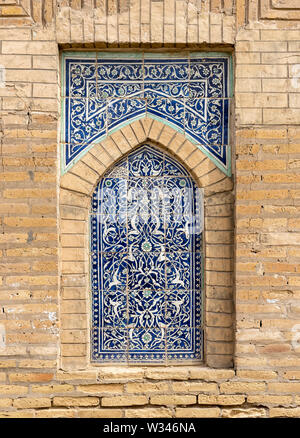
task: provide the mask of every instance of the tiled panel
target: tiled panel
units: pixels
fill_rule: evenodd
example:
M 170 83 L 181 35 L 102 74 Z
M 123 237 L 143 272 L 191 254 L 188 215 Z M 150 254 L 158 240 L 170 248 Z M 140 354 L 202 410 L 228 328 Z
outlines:
M 65 53 L 62 57 L 64 82 L 62 90 L 64 121 L 62 132 L 63 170 L 68 170 L 74 162 L 94 144 L 102 140 L 112 132 L 133 121 L 147 116 L 162 121 L 182 133 L 205 152 L 227 175 L 230 171 L 229 138 L 228 134 L 230 107 L 230 96 L 231 57 L 223 53 L 185 53 L 176 55 L 145 53 L 136 54 L 80 53 Z
M 202 264 L 201 231 L 198 208 L 203 208 L 199 203 L 196 185 L 184 167 L 151 145 L 143 145 L 123 159 L 101 179 L 93 195 L 90 216 L 91 244 L 91 278 L 93 299 L 92 304 L 92 362 L 157 363 L 165 364 L 175 361 L 198 361 L 202 359 L 202 315 L 201 278 Z

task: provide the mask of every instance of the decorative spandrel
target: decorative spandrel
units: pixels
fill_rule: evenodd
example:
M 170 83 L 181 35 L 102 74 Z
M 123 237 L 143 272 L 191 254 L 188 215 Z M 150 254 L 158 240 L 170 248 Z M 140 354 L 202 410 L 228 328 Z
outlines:
M 63 171 L 67 170 L 94 144 L 102 140 L 108 135 L 133 121 L 147 116 L 167 124 L 183 134 L 213 160 L 224 173 L 230 174 L 229 118 L 230 110 L 230 79 L 231 57 L 224 53 L 207 54 L 203 53 L 185 53 L 171 56 L 167 54 L 160 56 L 150 53 L 132 55 L 99 53 L 84 54 L 63 54 L 64 85 L 62 90 L 63 110 L 62 149 Z
M 164 364 L 183 361 L 198 362 L 202 360 L 203 331 L 202 326 L 202 228 L 203 218 L 202 193 L 196 186 L 192 178 L 182 165 L 151 145 L 145 144 L 122 160 L 101 179 L 93 194 L 90 217 L 92 307 L 92 361 L 103 363 L 117 362 L 122 363 L 155 363 Z

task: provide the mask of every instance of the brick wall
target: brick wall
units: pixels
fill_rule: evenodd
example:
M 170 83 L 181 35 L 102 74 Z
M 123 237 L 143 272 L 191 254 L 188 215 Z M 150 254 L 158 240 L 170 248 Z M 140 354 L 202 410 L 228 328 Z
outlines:
M 300 416 L 300 349 L 298 345 L 300 294 L 300 190 L 298 170 L 300 165 L 300 35 L 300 9 L 294 1 L 212 0 L 119 1 L 19 0 L 7 2 L 0 1 L 0 118 L 1 161 L 0 188 L 1 192 L 0 277 L 0 417 L 91 417 L 194 416 L 253 417 Z M 213 168 L 209 169 L 215 179 L 210 181 L 204 166 L 197 172 L 192 149 L 182 157 L 203 186 L 218 185 L 207 195 L 206 212 L 214 217 L 214 203 L 209 204 L 208 199 L 222 198 L 224 216 L 230 218 L 234 201 L 234 264 L 230 263 L 231 254 L 221 254 L 218 270 L 212 271 L 208 256 L 206 283 L 207 314 L 206 319 L 207 338 L 216 348 L 208 351 L 206 366 L 142 367 L 91 367 L 87 361 L 88 335 L 85 277 L 88 269 L 84 227 L 91 186 L 117 156 L 106 154 L 113 142 L 120 154 L 120 141 L 117 136 L 97 150 L 93 148 L 65 178 L 60 176 L 58 136 L 60 117 L 59 87 L 60 83 L 59 48 L 144 49 L 166 50 L 181 48 L 235 51 L 235 122 L 232 127 L 233 151 L 233 179 L 223 178 Z M 151 137 L 149 125 L 147 137 L 168 148 L 168 132 L 163 128 Z M 230 277 L 234 288 L 234 298 L 224 281 Z M 234 368 L 221 357 L 233 357 Z M 232 333 L 232 305 L 234 310 L 234 343 Z M 74 247 L 74 233 L 82 235 Z M 232 350 L 221 351 L 226 342 Z M 75 192 L 76 182 L 82 188 Z M 223 279 L 216 285 L 214 278 Z

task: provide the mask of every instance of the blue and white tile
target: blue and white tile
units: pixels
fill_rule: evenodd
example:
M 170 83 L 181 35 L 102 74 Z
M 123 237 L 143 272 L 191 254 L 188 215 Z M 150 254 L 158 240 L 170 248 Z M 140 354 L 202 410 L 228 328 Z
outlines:
M 127 208 L 128 210 L 128 221 L 137 216 L 142 220 L 147 220 L 163 215 L 163 178 L 152 178 L 148 177 L 142 178 L 135 177 L 128 180 Z
M 165 291 L 154 289 L 145 289 L 141 290 L 128 290 L 128 327 L 131 329 L 143 328 L 147 329 L 165 327 Z
M 158 82 L 152 81 L 145 82 L 144 97 L 151 100 L 155 97 L 160 98 L 158 97 L 164 98 L 175 99 L 182 100 L 182 99 L 190 96 L 190 89 L 188 81 L 186 81 L 176 82 L 178 81 L 170 82 L 163 80 Z
M 194 299 L 194 291 L 184 290 L 177 290 L 175 289 L 171 291 L 166 291 L 165 295 L 166 307 L 166 323 L 168 327 L 172 326 L 189 327 L 193 327 Z
M 97 212 L 104 215 L 119 216 L 121 220 L 126 217 L 127 209 L 127 196 L 128 184 L 126 178 L 116 177 L 106 177 L 101 180 L 99 185 L 94 193 L 92 200 L 92 204 L 93 212 Z
M 127 319 L 127 295 L 126 291 L 115 289 L 117 290 L 101 291 L 99 293 L 99 303 L 101 315 L 101 327 L 104 328 L 114 327 L 119 328 L 123 328 L 127 327 L 128 320 Z
M 127 282 L 128 258 L 126 253 L 99 253 L 98 256 L 98 265 L 96 268 L 93 263 L 92 269 L 95 271 L 97 268 L 100 281 L 99 287 L 103 290 L 115 290 L 119 289 L 123 290 L 126 288 Z
M 180 251 L 180 252 L 189 251 L 193 251 L 193 245 L 194 239 L 192 225 L 192 216 L 185 217 L 180 215 L 177 217 L 175 215 L 166 217 L 165 234 L 165 248 L 166 252 L 170 253 Z
M 95 97 L 96 93 L 96 59 L 67 59 L 66 62 L 65 94 L 65 96 L 74 97 Z
M 207 90 L 206 97 L 215 98 L 228 97 L 227 84 L 228 58 L 193 58 L 190 62 L 190 79 L 191 83 L 203 80 L 207 82 Z
M 165 356 L 166 342 L 166 332 L 164 328 L 160 328 L 141 328 L 133 329 L 129 328 L 128 335 L 129 355 L 141 353 L 144 357 L 148 353 L 159 353 Z
M 102 362 L 127 362 L 127 355 L 126 355 L 128 343 L 127 332 L 127 328 L 112 327 L 110 328 L 102 328 L 99 330 L 98 347 L 98 353 L 100 356 Z
M 155 150 L 151 145 L 145 145 L 139 149 L 128 155 L 129 177 L 158 177 L 164 175 L 164 155 L 160 152 Z
M 190 176 L 188 172 L 182 164 L 180 164 L 176 159 L 176 161 L 170 156 L 166 154 L 164 156 L 164 175 L 167 176 L 183 176 L 188 177 Z
M 144 96 L 143 85 L 143 81 L 137 82 L 121 82 L 123 81 L 114 82 L 108 81 L 110 82 L 100 81 L 99 79 L 97 86 L 97 95 L 98 99 L 122 99 L 126 98 L 130 99 L 139 98 L 143 98 Z
M 128 287 L 130 290 L 159 289 L 164 289 L 166 284 L 165 279 L 165 268 L 166 258 L 164 253 L 133 252 L 128 254 Z
M 107 126 L 108 134 L 116 130 L 123 125 L 128 123 L 128 120 L 132 120 L 144 117 L 146 114 L 146 99 L 130 98 L 116 99 L 109 99 L 107 102 Z
M 155 93 L 148 93 L 147 100 L 147 115 L 151 118 L 155 118 L 164 122 L 174 127 L 178 130 L 182 132 L 184 131 L 185 109 L 184 99 L 174 99 L 162 97 L 157 97 Z
M 178 363 L 199 362 L 203 357 L 203 330 L 200 328 L 182 328 L 174 326 L 169 328 L 167 332 L 167 362 L 171 364 L 172 363 Z
M 183 81 L 187 81 L 189 78 L 189 64 L 188 59 L 176 59 L 174 58 L 170 60 L 166 59 L 149 59 L 145 58 L 144 63 L 144 73 L 145 89 L 149 82 L 167 81 L 169 82 L 174 81 L 178 82 Z
M 175 326 L 168 326 L 166 335 L 167 349 L 168 353 L 189 353 L 194 351 L 195 345 L 195 330 L 193 327 Z
M 165 250 L 165 232 L 164 217 L 159 215 L 130 215 L 128 219 L 128 252 L 135 252 L 139 251 L 144 252 L 161 252 Z
M 169 225 L 177 225 L 172 229 L 164 226 L 165 215 L 145 217 L 150 201 L 162 208 L 164 198 L 161 194 L 161 189 L 165 186 L 169 188 L 182 188 L 181 180 L 187 182 L 195 196 L 197 192 L 193 180 L 185 175 L 171 177 L 171 173 L 182 175 L 182 170 L 177 163 L 160 151 L 149 154 L 149 146 L 145 145 L 117 164 L 100 182 L 94 194 L 92 201 L 91 228 L 92 262 L 93 324 L 101 329 L 93 340 L 93 360 L 102 362 L 157 363 L 165 363 L 168 355 L 168 361 L 199 360 L 202 354 L 196 334 L 201 328 L 202 321 L 201 282 L 201 251 L 197 252 L 197 235 L 191 234 L 190 239 L 182 239 L 180 227 L 184 223 L 173 220 L 177 217 L 178 204 L 185 205 L 174 196 L 171 201 L 173 215 Z M 121 190 L 120 205 L 123 213 L 115 224 L 112 207 L 119 202 L 111 201 L 114 196 L 110 196 L 106 207 L 110 214 L 99 214 L 107 200 L 102 194 L 107 182 L 110 188 L 117 193 Z M 112 333 L 113 344 L 103 343 L 104 335 L 110 327 L 114 329 Z M 126 348 L 121 349 L 122 336 L 121 329 L 127 329 Z M 143 190 L 136 199 L 129 193 L 131 188 Z M 195 209 L 196 204 L 195 199 L 190 199 L 191 211 Z M 184 346 L 187 337 L 191 337 L 191 347 Z M 116 352 L 106 351 L 103 345 L 112 348 L 116 348 Z M 98 217 L 104 217 L 105 233 Z M 128 208 L 132 214 L 127 217 Z M 129 174 L 140 175 L 132 178 Z M 198 207 L 203 205 L 198 199 Z M 128 247 L 124 246 L 128 237 Z M 170 164 L 166 170 L 166 161 Z M 143 162 L 143 166 L 139 166 L 138 162 Z
M 174 253 L 166 253 L 166 283 L 167 289 L 173 290 L 178 289 L 190 290 L 196 288 L 193 284 L 194 279 L 193 276 L 193 253 L 185 252 L 178 252 Z
M 85 97 L 83 98 L 65 98 L 65 115 L 66 119 L 65 128 L 65 137 L 64 141 L 67 143 L 71 143 L 82 144 L 82 143 L 89 144 L 94 140 L 106 134 L 107 126 L 107 100 L 91 99 Z M 73 158 L 78 155 L 75 153 Z
M 143 81 L 143 65 L 142 60 L 119 59 L 108 59 L 104 60 L 98 59 L 97 68 L 97 77 L 98 85 L 104 82 L 118 83 L 122 82 L 133 83 Z
M 185 54 L 179 59 L 176 54 L 158 55 L 147 53 L 144 57 L 144 67 L 143 65 L 142 54 L 135 56 L 120 54 L 99 54 L 96 64 L 96 54 L 86 54 L 86 56 L 64 56 L 65 68 L 65 80 L 62 95 L 83 100 L 82 104 L 73 102 L 71 109 L 69 103 L 64 106 L 64 117 L 65 133 L 62 144 L 78 143 L 86 147 L 74 149 L 73 154 L 63 146 L 65 155 L 64 164 L 69 169 L 76 158 L 89 148 L 91 143 L 118 129 L 129 122 L 142 117 L 147 113 L 151 117 L 162 121 L 185 133 L 195 144 L 201 145 L 203 151 L 213 158 L 218 166 L 224 171 L 228 172 L 229 153 L 210 150 L 210 144 L 217 145 L 223 150 L 228 143 L 228 119 L 226 115 L 228 108 L 224 107 L 224 124 L 220 129 L 223 142 L 219 143 L 220 134 L 209 144 L 208 135 L 212 123 L 216 125 L 215 121 L 210 119 L 215 116 L 207 103 L 207 107 L 199 100 L 224 99 L 230 97 L 230 58 L 226 55 Z M 206 119 L 206 129 L 200 129 L 195 118 L 195 111 L 203 126 Z M 198 100 L 197 105 L 188 104 L 189 99 Z M 217 134 L 215 125 L 212 135 Z M 145 106 L 144 96 L 148 102 Z M 190 129 L 184 128 L 187 123 Z M 188 116 L 183 116 L 184 111 Z

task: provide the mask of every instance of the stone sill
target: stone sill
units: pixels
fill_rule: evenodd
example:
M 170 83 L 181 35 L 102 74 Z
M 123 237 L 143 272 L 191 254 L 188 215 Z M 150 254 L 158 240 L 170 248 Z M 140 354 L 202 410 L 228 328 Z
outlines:
M 232 369 L 223 369 L 209 368 L 206 366 L 177 365 L 168 367 L 162 366 L 141 367 L 111 366 L 100 366 L 95 369 L 90 369 L 69 371 L 59 370 L 57 373 L 57 380 L 67 382 L 79 380 L 91 381 L 99 383 L 108 382 L 125 382 L 133 380 L 142 380 L 146 379 L 159 380 L 191 380 L 195 379 L 200 380 L 215 381 L 232 379 L 235 375 L 235 371 Z

